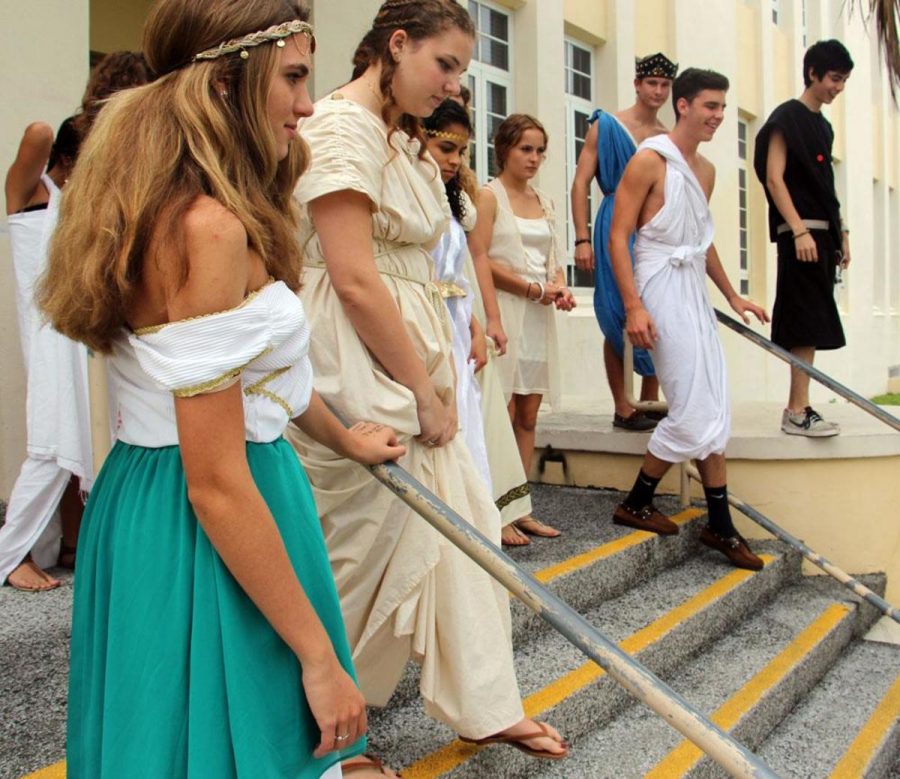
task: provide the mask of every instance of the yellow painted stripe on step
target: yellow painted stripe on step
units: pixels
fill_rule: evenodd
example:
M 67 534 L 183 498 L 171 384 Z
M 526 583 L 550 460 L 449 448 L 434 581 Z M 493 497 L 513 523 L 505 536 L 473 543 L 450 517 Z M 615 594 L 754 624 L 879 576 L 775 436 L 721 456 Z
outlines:
M 66 761 L 60 761 L 60 762 L 23 776 L 22 779 L 66 779 Z
M 545 584 L 561 576 L 571 573 L 595 562 L 609 557 L 639 544 L 657 534 L 638 530 L 612 541 L 543 569 L 535 573 L 535 578 L 540 582 Z M 669 518 L 679 526 L 705 513 L 702 509 L 693 508 L 688 508 Z
M 710 603 L 722 597 L 751 577 L 753 572 L 745 570 L 734 570 L 649 625 L 621 641 L 618 646 L 628 654 L 633 655 L 656 642 L 678 625 L 700 611 Z M 588 661 L 569 673 L 529 696 L 523 702 L 526 716 L 534 718 L 586 687 L 604 675 L 605 671 L 592 661 Z M 479 748 L 455 740 L 400 771 L 405 779 L 433 779 L 447 773 L 476 754 Z M 771 555 L 759 555 L 767 567 L 775 558 Z
M 845 779 L 864 776 L 871 759 L 900 714 L 900 675 L 898 675 L 891 687 L 830 775 L 831 779 Z
M 794 670 L 809 654 L 844 619 L 851 609 L 846 604 L 831 604 L 770 662 L 733 695 L 710 717 L 711 721 L 727 732 L 731 731 L 760 698 Z M 645 775 L 645 779 L 667 779 L 684 776 L 698 764 L 703 757 L 703 751 L 690 741 L 684 740 L 650 771 Z

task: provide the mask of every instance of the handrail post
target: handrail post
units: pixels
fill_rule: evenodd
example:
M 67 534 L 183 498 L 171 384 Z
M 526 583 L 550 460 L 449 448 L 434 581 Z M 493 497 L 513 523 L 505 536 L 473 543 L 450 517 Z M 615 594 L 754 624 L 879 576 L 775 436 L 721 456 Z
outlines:
M 728 499 L 729 503 L 751 520 L 782 541 L 800 552 L 804 558 L 821 569 L 833 578 L 895 621 L 900 622 L 900 610 L 893 606 L 870 589 L 819 554 L 757 510 L 729 492 Z M 690 477 L 699 482 L 702 480 L 695 466 L 688 465 L 686 471 Z
M 395 462 L 368 467 L 372 474 L 472 560 L 604 670 L 613 679 L 696 745 L 734 777 L 777 779 L 777 775 L 759 758 L 709 720 L 678 694 L 607 638 L 584 618 L 520 567 L 507 555 Z
M 679 473 L 680 485 L 679 494 L 681 508 L 688 508 L 691 504 L 690 489 L 690 480 L 687 469 L 689 463 L 686 461 L 679 464 Z
M 640 400 L 636 398 L 634 390 L 634 363 L 633 346 L 625 330 L 623 330 L 623 362 L 624 384 L 624 394 L 626 402 L 636 410 L 647 411 L 665 411 L 669 408 L 664 401 L 658 401 Z
M 719 322 L 766 351 L 805 373 L 813 379 L 895 430 L 900 432 L 900 419 L 891 414 L 810 364 L 800 359 L 785 349 L 715 308 L 715 313 Z

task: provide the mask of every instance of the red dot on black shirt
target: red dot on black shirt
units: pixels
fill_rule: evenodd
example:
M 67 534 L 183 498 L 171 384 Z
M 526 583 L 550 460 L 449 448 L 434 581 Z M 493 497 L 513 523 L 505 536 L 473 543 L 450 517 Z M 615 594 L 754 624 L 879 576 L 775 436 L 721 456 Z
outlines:
M 816 156 L 816 160 L 821 163 L 822 162 L 825 160 L 824 155 L 820 153 Z

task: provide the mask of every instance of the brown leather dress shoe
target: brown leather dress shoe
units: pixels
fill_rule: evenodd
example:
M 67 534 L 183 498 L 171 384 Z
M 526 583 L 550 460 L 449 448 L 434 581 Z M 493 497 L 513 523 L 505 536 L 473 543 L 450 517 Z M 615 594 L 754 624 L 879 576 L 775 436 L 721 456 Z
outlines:
M 634 510 L 628 507 L 623 503 L 618 506 L 613 515 L 613 523 L 663 535 L 675 535 L 679 533 L 679 527 L 662 513 L 651 503 L 639 510 Z
M 700 536 L 701 543 L 724 554 L 735 567 L 757 571 L 764 567 L 764 561 L 751 551 L 745 539 L 737 533 L 727 538 L 720 536 L 707 526 L 702 529 Z

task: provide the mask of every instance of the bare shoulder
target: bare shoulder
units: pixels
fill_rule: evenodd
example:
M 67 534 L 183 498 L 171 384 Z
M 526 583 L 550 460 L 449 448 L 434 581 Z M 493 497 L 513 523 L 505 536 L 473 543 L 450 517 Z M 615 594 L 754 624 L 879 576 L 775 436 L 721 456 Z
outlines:
M 479 214 L 491 215 L 496 211 L 497 203 L 497 197 L 490 187 L 484 186 L 478 191 L 477 208 Z
M 184 213 L 182 220 L 185 253 L 188 266 L 187 282 L 177 288 L 169 287 L 168 301 L 169 319 L 174 320 L 224 310 L 238 305 L 245 296 L 253 268 L 253 261 L 249 250 L 246 231 L 237 216 L 217 201 L 207 196 L 199 196 Z
M 713 163 L 702 155 L 698 153 L 697 158 L 697 169 L 696 173 L 699 181 L 709 196 L 714 186 L 716 175 L 716 170 Z
M 218 201 L 206 195 L 200 195 L 191 204 L 182 217 L 182 225 L 186 239 L 189 243 L 213 241 L 226 245 L 240 246 L 246 249 L 247 243 L 246 231 L 237 216 Z
M 635 153 L 628 164 L 628 168 L 632 168 L 641 175 L 650 176 L 658 175 L 665 170 L 665 161 L 663 157 L 655 151 L 651 149 L 641 149 Z
M 28 125 L 23 134 L 21 145 L 48 147 L 52 146 L 54 139 L 54 132 L 52 127 L 48 124 L 44 122 L 33 122 Z

